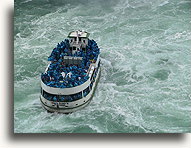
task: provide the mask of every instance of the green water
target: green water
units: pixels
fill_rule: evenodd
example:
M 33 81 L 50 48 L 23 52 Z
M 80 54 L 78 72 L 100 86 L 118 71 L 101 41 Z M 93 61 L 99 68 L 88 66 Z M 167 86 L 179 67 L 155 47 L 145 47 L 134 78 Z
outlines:
M 117 1 L 113 0 L 98 0 L 94 1 L 86 0 L 15 0 L 14 25 L 14 133 L 63 133 L 67 132 L 72 133 L 119 133 L 123 132 L 128 133 L 153 133 L 162 132 L 179 133 L 191 131 L 191 40 L 191 0 L 121 0 Z M 47 65 L 47 58 L 56 44 L 66 38 L 69 32 L 78 29 L 85 30 L 91 33 L 90 38 L 96 40 L 101 50 L 102 69 L 99 83 L 92 101 L 87 107 L 74 113 L 68 115 L 47 113 L 42 107 L 39 99 L 40 93 L 40 75 L 45 69 Z

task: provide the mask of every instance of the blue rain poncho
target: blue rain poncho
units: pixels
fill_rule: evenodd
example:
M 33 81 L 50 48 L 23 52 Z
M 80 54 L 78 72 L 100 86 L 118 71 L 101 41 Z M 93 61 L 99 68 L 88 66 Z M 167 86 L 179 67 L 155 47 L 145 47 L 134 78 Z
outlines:
M 47 60 L 52 62 L 49 67 L 46 73 L 41 74 L 41 78 L 45 84 L 51 87 L 61 88 L 65 88 L 74 87 L 82 84 L 90 78 L 86 75 L 86 73 L 85 68 L 86 70 L 88 69 L 91 62 L 92 61 L 96 61 L 98 56 L 100 52 L 100 50 L 97 45 L 97 43 L 93 40 L 88 40 L 88 44 L 86 48 L 86 52 L 81 49 L 74 54 L 72 54 L 69 48 L 70 47 L 68 38 L 66 39 L 60 43 L 57 44 L 57 47 L 54 48 L 51 54 L 48 58 L 49 59 Z M 83 57 L 81 63 L 77 66 L 72 64 L 67 66 L 63 62 L 63 56 L 68 56 Z M 66 75 L 65 77 L 61 76 L 63 71 Z M 71 73 L 71 75 L 66 76 L 68 75 L 66 74 Z

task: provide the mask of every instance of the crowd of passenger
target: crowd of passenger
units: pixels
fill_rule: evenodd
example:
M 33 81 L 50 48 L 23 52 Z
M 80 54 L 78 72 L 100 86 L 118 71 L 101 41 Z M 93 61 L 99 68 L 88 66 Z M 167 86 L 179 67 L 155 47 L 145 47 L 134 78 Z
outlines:
M 100 52 L 96 42 L 93 40 L 88 40 L 88 44 L 85 52 L 81 49 L 74 54 L 70 51 L 69 39 L 66 39 L 59 44 L 54 48 L 51 54 L 48 58 L 48 61 L 52 61 L 48 68 L 46 72 L 41 74 L 41 78 L 43 82 L 47 85 L 51 87 L 62 88 L 68 88 L 77 86 L 82 84 L 86 81 L 88 80 L 87 71 L 91 62 L 95 62 Z M 83 57 L 81 63 L 77 65 L 64 63 L 63 58 L 63 56 L 68 56 Z
M 100 52 L 100 50 L 97 45 L 97 43 L 93 40 L 88 40 L 88 44 L 86 48 L 86 51 L 85 51 L 81 49 L 77 50 L 73 55 L 70 49 L 70 46 L 69 41 L 70 40 L 66 39 L 60 43 L 58 43 L 57 47 L 54 48 L 51 54 L 48 58 L 48 61 L 57 61 L 64 56 L 65 56 L 82 57 L 83 57 L 83 58 L 85 62 L 86 64 L 86 62 L 95 60 L 96 61 L 98 56 Z
M 82 69 L 81 67 L 74 65 L 70 65 L 66 66 L 57 62 L 53 62 L 55 63 L 51 63 L 46 73 L 43 73 L 41 76 L 42 79 L 45 84 L 51 87 L 61 88 L 65 88 L 74 87 L 82 84 L 86 81 L 87 81 L 89 77 L 86 75 L 87 71 L 86 69 Z

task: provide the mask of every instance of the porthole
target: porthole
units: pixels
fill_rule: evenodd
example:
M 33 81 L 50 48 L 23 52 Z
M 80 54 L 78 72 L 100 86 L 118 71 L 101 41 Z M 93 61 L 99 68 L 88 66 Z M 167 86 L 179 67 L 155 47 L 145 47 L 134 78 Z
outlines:
M 76 106 L 78 105 L 77 103 Z

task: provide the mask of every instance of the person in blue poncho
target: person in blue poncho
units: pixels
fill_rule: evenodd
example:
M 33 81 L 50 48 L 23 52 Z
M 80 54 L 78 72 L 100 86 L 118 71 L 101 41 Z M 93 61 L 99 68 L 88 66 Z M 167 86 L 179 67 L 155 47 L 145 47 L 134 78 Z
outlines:
M 54 96 L 53 99 L 53 101 L 57 101 L 58 100 L 57 96 Z

